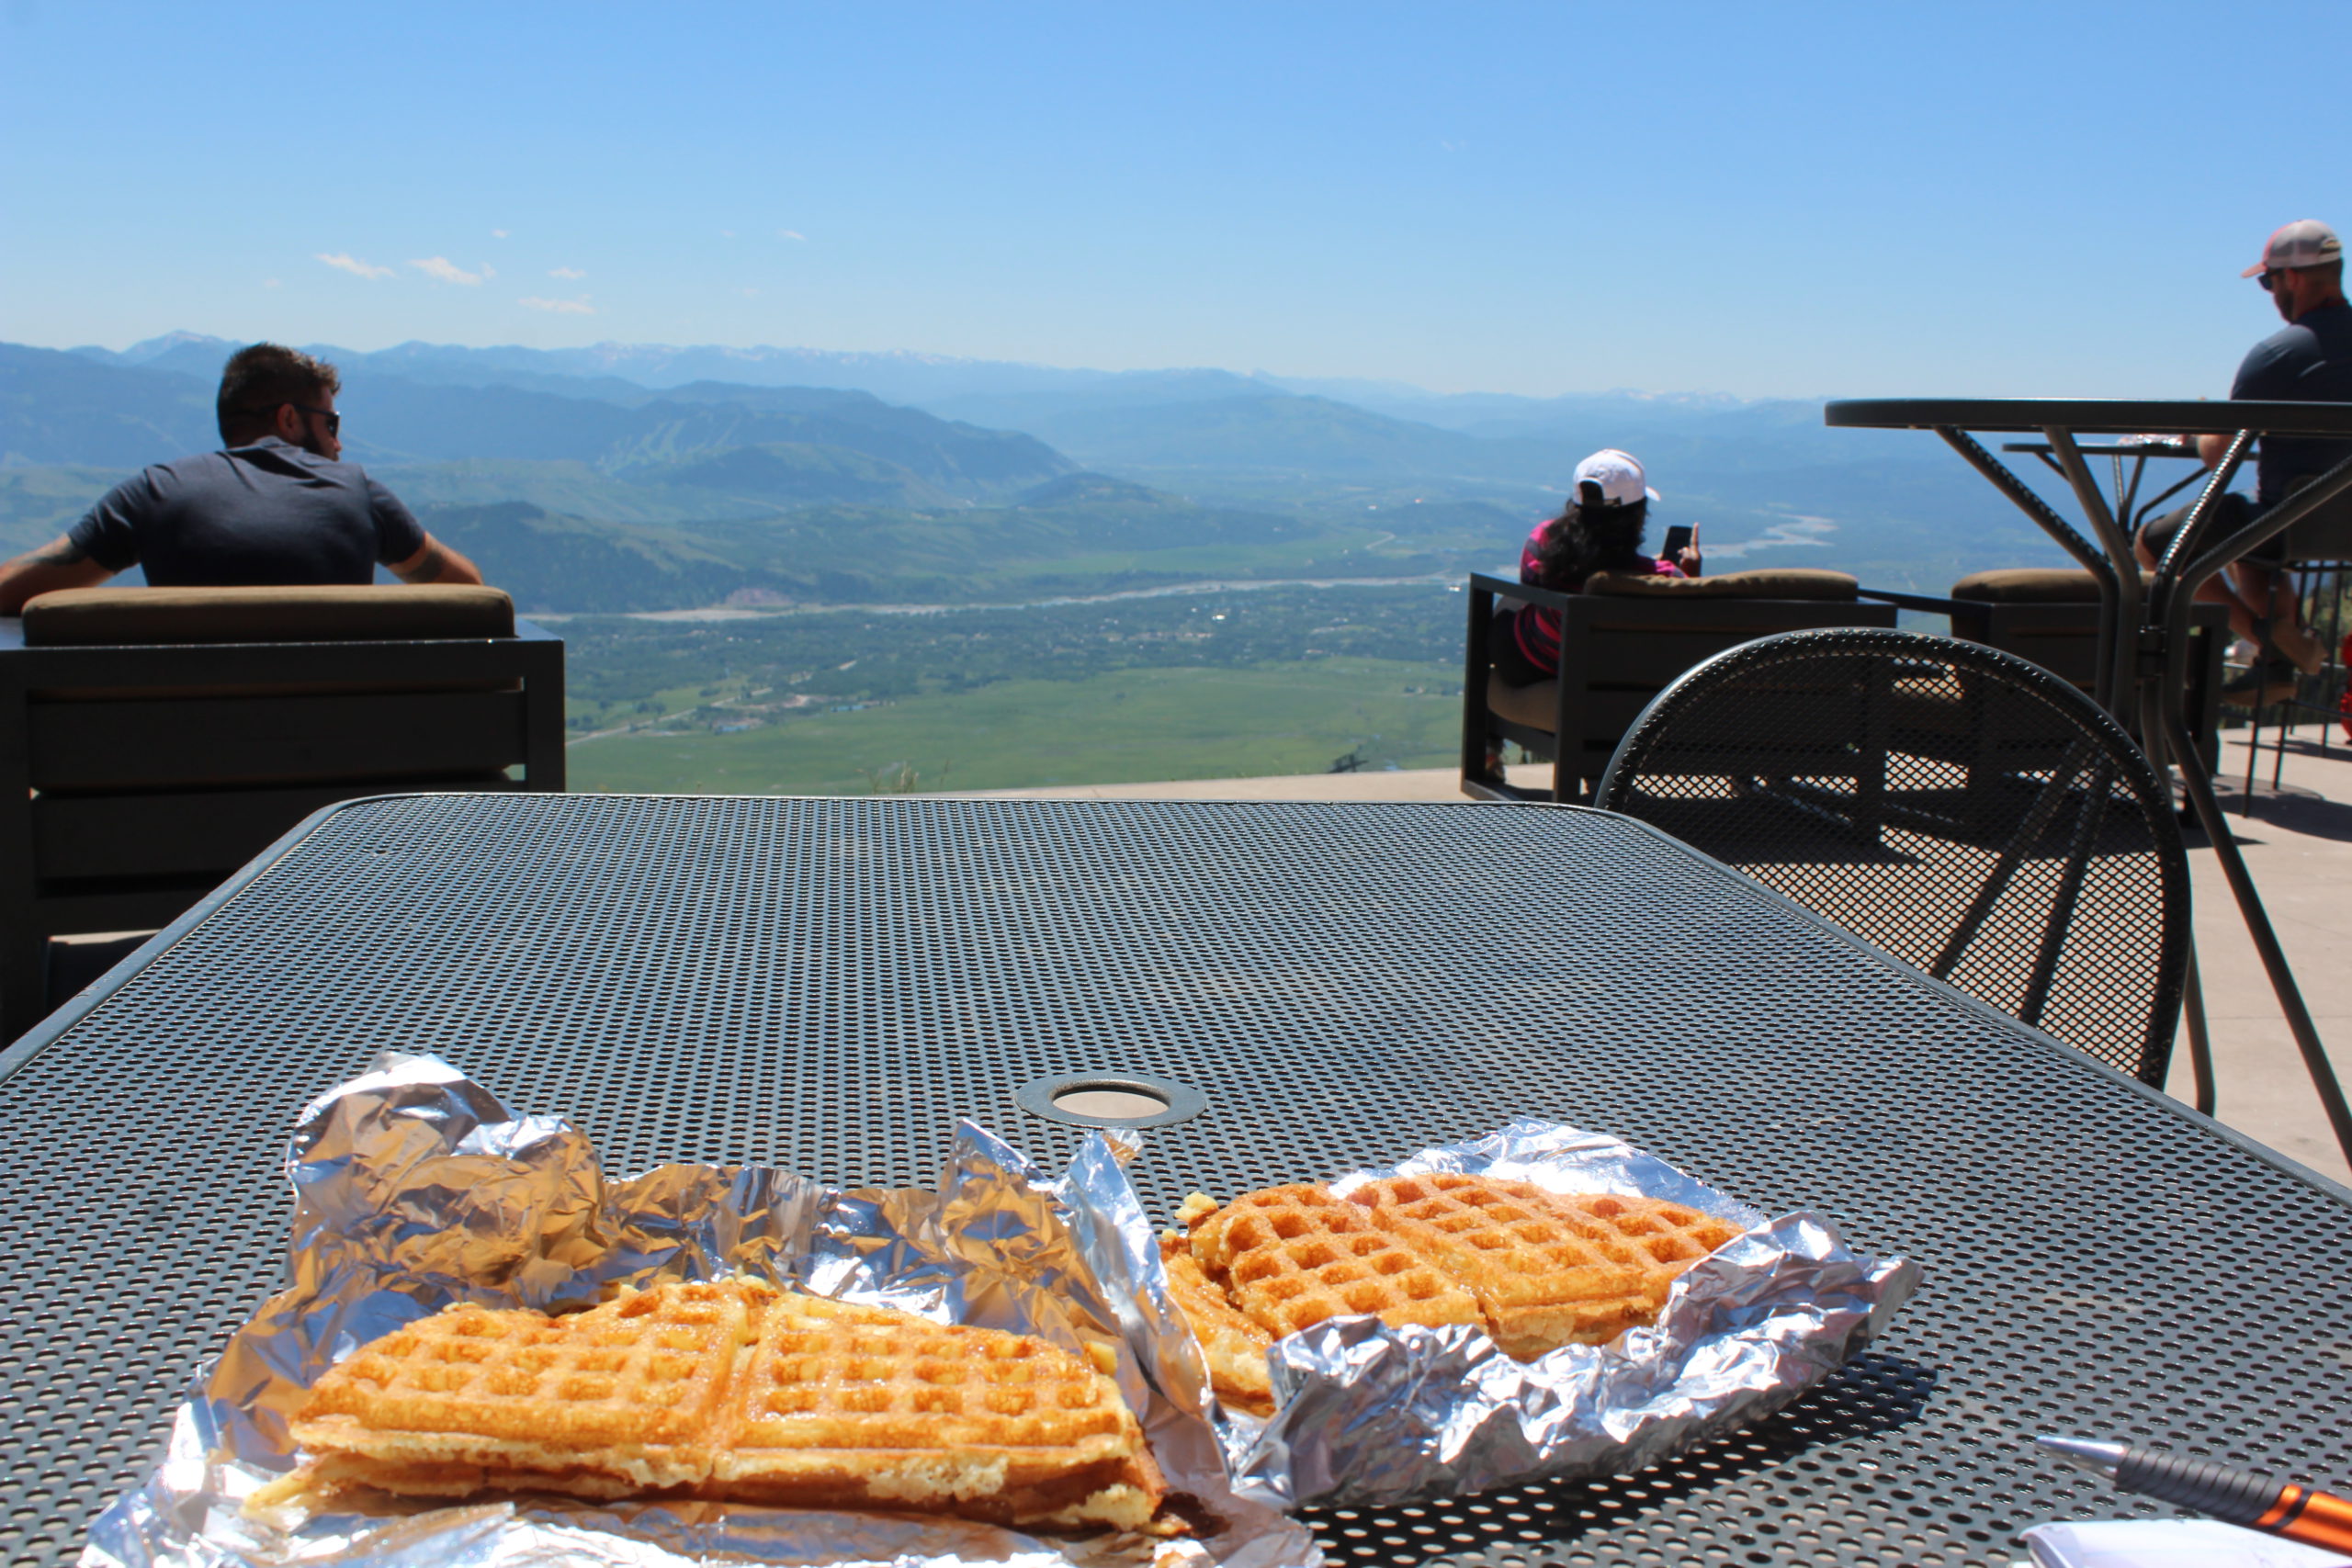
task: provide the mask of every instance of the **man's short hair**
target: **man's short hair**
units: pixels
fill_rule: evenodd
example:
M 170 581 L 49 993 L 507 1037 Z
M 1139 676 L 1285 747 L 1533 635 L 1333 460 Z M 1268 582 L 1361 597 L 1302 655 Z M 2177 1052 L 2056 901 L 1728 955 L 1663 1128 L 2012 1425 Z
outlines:
M 235 446 L 267 434 L 277 408 L 288 403 L 310 408 L 340 391 L 339 374 L 332 364 L 282 345 L 263 342 L 237 351 L 225 364 L 216 402 L 216 415 L 220 435 L 225 445 Z

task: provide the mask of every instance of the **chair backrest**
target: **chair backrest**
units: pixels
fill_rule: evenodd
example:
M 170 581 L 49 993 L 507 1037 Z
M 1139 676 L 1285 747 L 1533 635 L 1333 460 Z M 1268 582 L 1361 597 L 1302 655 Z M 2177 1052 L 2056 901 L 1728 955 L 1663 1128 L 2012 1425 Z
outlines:
M 1657 693 L 1700 661 L 1724 649 L 1770 633 L 1816 626 L 1894 625 L 1896 609 L 1890 604 L 1857 602 L 1852 577 L 1826 571 L 1752 572 L 1685 581 L 1595 579 L 1585 593 L 1559 594 L 1476 575 L 1471 580 L 1471 620 L 1466 647 L 1464 783 L 1469 793 L 1506 798 L 1519 797 L 1483 765 L 1491 739 L 1514 740 L 1534 755 L 1555 758 L 1554 799 L 1576 799 L 1577 783 L 1598 781 L 1626 728 Z M 1489 674 L 1488 607 L 1498 594 L 1541 604 L 1559 615 L 1561 633 L 1558 678 L 1519 688 L 1506 688 Z
M 1662 829 L 1916 966 L 2158 1088 L 2169 1064 L 2188 956 L 2188 872 L 2170 793 L 2124 732 L 2075 687 L 2024 660 L 1979 645 L 1889 629 L 1804 631 L 1759 639 L 1709 660 L 1659 694 L 1625 734 L 1594 801 Z

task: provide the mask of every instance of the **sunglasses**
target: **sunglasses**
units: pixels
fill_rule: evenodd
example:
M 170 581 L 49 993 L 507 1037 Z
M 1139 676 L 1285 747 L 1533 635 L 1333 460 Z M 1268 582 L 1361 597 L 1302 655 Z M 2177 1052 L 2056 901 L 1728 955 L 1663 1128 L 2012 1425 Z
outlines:
M 333 410 L 312 408 L 302 405 L 288 405 L 296 407 L 299 412 L 324 419 L 327 433 L 332 436 L 339 435 L 340 424 L 340 414 Z M 2265 288 L 2268 286 L 2266 274 Z

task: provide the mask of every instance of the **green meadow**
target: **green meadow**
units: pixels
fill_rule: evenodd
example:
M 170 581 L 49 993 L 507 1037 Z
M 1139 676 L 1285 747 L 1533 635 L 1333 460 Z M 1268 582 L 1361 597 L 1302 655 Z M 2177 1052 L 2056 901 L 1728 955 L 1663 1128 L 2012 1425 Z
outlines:
M 576 791 L 755 794 L 852 794 L 1033 787 L 1321 773 L 1349 756 L 1367 769 L 1448 766 L 1458 754 L 1459 668 L 1451 663 L 1339 657 L 1233 667 L 1131 668 L 1068 680 L 1012 679 L 955 693 L 919 694 L 844 711 L 795 710 L 741 730 L 605 734 L 575 741 L 567 752 L 571 788 Z

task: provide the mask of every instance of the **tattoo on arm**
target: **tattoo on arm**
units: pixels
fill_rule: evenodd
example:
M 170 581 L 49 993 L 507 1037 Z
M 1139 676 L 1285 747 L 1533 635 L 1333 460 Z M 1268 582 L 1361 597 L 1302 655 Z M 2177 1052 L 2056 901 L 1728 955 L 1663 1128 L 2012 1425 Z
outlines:
M 429 583 L 439 580 L 445 574 L 446 558 L 436 546 L 428 547 L 422 561 L 406 575 L 406 581 L 413 584 Z
M 87 554 L 68 536 L 62 536 L 30 553 L 26 558 L 28 562 L 47 566 L 70 566 L 81 563 L 88 558 Z

